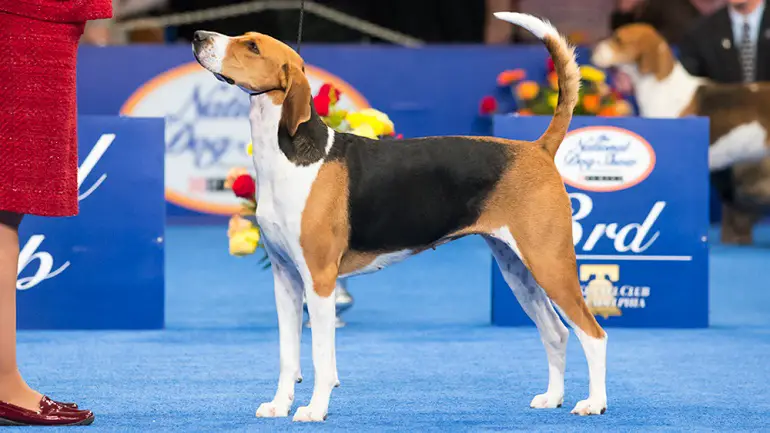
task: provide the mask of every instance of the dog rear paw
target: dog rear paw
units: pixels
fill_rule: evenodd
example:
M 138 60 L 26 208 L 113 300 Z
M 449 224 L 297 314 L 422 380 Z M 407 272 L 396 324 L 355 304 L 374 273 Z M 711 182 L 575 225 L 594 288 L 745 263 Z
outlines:
M 563 402 L 563 394 L 551 393 L 546 392 L 546 393 L 535 396 L 532 400 L 530 404 L 530 408 L 543 409 L 548 409 L 561 407 Z
M 309 406 L 305 406 L 297 409 L 292 421 L 299 422 L 320 422 L 326 420 L 327 416 L 326 412 L 321 410 L 314 409 Z
M 577 404 L 570 413 L 575 414 L 582 416 L 593 415 L 597 415 L 604 414 L 607 408 L 606 399 L 593 399 L 589 397 L 589 399 L 583 400 L 577 403 Z
M 274 402 L 262 403 L 256 411 L 256 417 L 261 418 L 287 417 L 289 413 L 291 406 L 291 402 L 285 403 L 280 403 L 273 401 Z

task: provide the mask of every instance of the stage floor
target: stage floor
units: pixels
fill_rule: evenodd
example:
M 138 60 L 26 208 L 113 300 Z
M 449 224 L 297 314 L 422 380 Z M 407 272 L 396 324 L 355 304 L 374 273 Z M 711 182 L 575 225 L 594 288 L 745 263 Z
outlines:
M 349 283 L 356 305 L 344 316 L 350 325 L 337 333 L 338 362 L 341 386 L 333 392 L 328 421 L 312 429 L 352 431 L 597 431 L 733 431 L 766 430 L 770 423 L 770 225 L 759 230 L 761 246 L 750 248 L 711 246 L 711 330 L 609 330 L 608 381 L 609 409 L 603 417 L 581 418 L 568 414 L 577 401 L 588 396 L 587 366 L 576 336 L 570 335 L 564 408 L 542 411 L 528 408 L 531 397 L 546 390 L 547 368 L 545 353 L 535 328 L 500 328 L 489 326 L 491 257 L 481 238 L 463 239 L 428 252 L 379 273 L 355 278 Z M 19 354 L 24 375 L 33 386 L 57 399 L 74 399 L 98 415 L 90 431 L 280 431 L 308 427 L 294 424 L 288 419 L 258 419 L 253 415 L 259 403 L 272 399 L 278 374 L 278 339 L 270 271 L 261 271 L 255 259 L 229 257 L 224 227 L 170 227 L 167 232 L 167 330 L 147 332 L 51 332 L 29 331 L 20 333 Z M 295 406 L 307 404 L 313 387 L 309 332 L 305 331 L 302 347 L 303 383 L 297 386 Z

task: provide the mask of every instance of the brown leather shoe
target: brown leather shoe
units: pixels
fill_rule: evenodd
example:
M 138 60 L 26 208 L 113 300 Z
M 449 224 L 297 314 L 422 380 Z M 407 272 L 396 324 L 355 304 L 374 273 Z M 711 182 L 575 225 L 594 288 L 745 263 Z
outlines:
M 64 407 L 45 396 L 40 400 L 40 410 L 36 412 L 8 403 L 0 402 L 0 425 L 5 425 L 20 426 L 27 425 L 50 426 L 89 425 L 94 421 L 94 416 L 92 412 L 87 410 L 80 410 L 69 407 Z

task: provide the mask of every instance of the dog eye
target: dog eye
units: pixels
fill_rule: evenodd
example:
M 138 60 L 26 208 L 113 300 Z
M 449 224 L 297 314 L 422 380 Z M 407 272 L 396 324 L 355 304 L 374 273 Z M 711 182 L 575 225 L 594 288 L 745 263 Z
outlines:
M 256 54 L 260 54 L 260 52 L 256 42 L 252 41 L 248 41 L 246 44 L 249 50 Z

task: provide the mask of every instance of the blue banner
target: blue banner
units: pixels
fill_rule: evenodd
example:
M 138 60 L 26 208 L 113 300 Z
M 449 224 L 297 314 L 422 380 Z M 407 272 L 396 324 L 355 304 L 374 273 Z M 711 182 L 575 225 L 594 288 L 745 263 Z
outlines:
M 79 150 L 79 185 L 80 215 L 70 218 L 25 217 L 20 233 L 21 253 L 17 283 L 19 329 L 161 329 L 164 325 L 164 239 L 165 207 L 163 178 L 164 168 L 164 119 L 121 118 L 116 116 L 81 116 L 78 126 Z
M 575 117 L 569 132 L 554 159 L 565 183 L 572 202 L 574 242 L 578 260 L 578 275 L 586 301 L 602 326 L 638 327 L 697 328 L 708 326 L 708 281 L 709 175 L 707 159 L 709 142 L 708 120 L 703 118 L 663 119 Z M 494 263 L 492 273 L 492 323 L 504 326 L 532 325 L 520 306 Z M 498 116 L 494 120 L 494 135 L 521 140 L 536 140 L 545 130 L 551 117 Z

